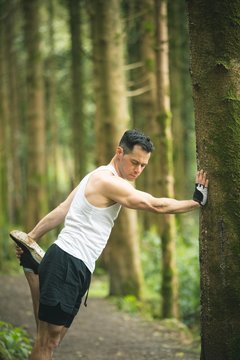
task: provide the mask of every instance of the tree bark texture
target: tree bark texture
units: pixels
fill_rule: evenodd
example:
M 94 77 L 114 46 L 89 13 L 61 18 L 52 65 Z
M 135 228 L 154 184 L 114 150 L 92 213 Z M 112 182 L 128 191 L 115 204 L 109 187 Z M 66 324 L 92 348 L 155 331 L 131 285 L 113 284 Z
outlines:
M 59 186 L 59 182 L 57 174 L 58 168 L 58 160 L 59 138 L 59 122 L 57 118 L 56 93 L 56 59 L 55 61 L 56 53 L 54 39 L 55 35 L 54 22 L 55 18 L 56 4 L 54 0 L 49 0 L 47 5 L 48 17 L 48 54 L 45 62 L 46 72 L 45 70 L 46 94 L 46 100 L 45 104 L 46 108 L 46 133 L 47 139 L 46 150 L 48 154 L 47 161 L 48 187 L 48 201 L 50 208 L 54 208 L 54 204 L 56 204 L 56 198 L 58 198 Z
M 172 128 L 174 143 L 173 151 L 174 161 L 174 166 L 175 192 L 179 198 L 188 198 L 192 193 L 192 189 L 189 190 L 188 181 L 192 181 L 192 167 L 189 165 L 195 162 L 195 141 L 193 107 L 191 81 L 189 71 L 189 47 L 188 40 L 187 17 L 185 0 L 173 0 L 168 2 L 168 20 L 169 42 L 169 66 L 171 103 L 172 121 Z M 189 133 L 194 136 L 189 136 Z
M 39 1 L 35 0 L 31 1 L 23 0 L 23 5 L 25 25 L 25 38 L 27 54 L 27 86 L 28 90 L 27 99 L 27 139 L 28 143 L 27 166 L 27 183 L 26 226 L 28 232 L 47 210 L 46 191 L 46 174 L 45 133 L 44 95 L 43 86 L 43 82 L 42 61 L 40 45 L 39 12 Z
M 153 156 L 155 171 L 155 175 L 154 179 L 155 185 L 155 192 L 160 195 L 157 196 L 174 198 L 173 160 L 173 145 L 171 125 L 170 101 L 169 90 L 170 85 L 169 82 L 168 42 L 167 17 L 167 2 L 163 0 L 155 0 L 156 28 L 156 61 L 157 97 L 157 109 L 155 131 L 155 137 L 154 142 L 158 153 Z M 178 302 L 178 284 L 176 264 L 176 252 L 175 245 L 177 233 L 176 232 L 176 223 L 174 215 L 165 215 L 157 221 L 158 231 L 162 241 L 162 287 L 161 291 L 162 299 L 162 315 L 164 318 L 171 317 L 179 317 Z
M 0 259 L 0 267 L 6 254 L 5 250 L 6 246 L 7 226 L 8 212 L 8 165 L 7 157 L 8 151 L 8 140 L 7 142 L 8 134 L 8 115 L 7 92 L 6 65 L 6 51 L 5 47 L 6 43 L 5 38 L 6 33 L 5 31 L 6 29 L 2 22 L 0 22 L 0 80 L 1 78 L 0 85 L 0 146 L 0 192 L 1 196 L 0 201 L 0 226 L 1 230 L 0 237 L 1 250 Z M 3 4 L 0 4 L 1 15 L 5 13 Z
M 142 64 L 142 76 L 144 80 L 144 84 L 147 89 L 145 93 L 138 97 L 138 101 L 136 105 L 139 109 L 138 118 L 142 119 L 138 127 L 144 130 L 144 132 L 150 136 L 155 133 L 156 125 L 156 70 L 155 44 L 154 19 L 154 0 L 145 0 L 141 2 L 139 11 L 143 14 L 140 26 L 141 37 L 139 43 L 140 52 Z M 152 158 L 145 172 L 143 173 L 138 181 L 145 191 L 152 193 L 154 186 L 156 168 L 152 165 Z M 153 224 L 155 224 L 156 217 L 150 212 L 144 212 L 141 216 L 144 220 L 144 229 L 149 230 Z
M 81 15 L 82 10 L 81 7 L 81 0 L 68 0 L 69 13 L 70 17 L 69 24 L 70 22 L 71 40 L 71 56 L 72 94 L 72 135 L 73 143 L 72 141 L 74 164 L 74 181 L 75 187 L 78 183 L 80 178 L 86 175 L 86 165 L 85 142 L 86 136 L 84 128 L 84 116 L 83 112 L 84 100 L 84 88 L 83 79 L 84 73 L 82 55 L 81 51 L 82 47 Z
M 188 2 L 190 40 L 191 44 L 191 67 L 196 123 L 197 148 L 199 167 L 208 171 L 210 182 L 208 205 L 201 212 L 200 239 L 201 297 L 201 339 L 202 343 L 201 360 L 238 360 L 240 355 L 240 245 L 239 240 L 240 218 L 240 122 L 239 118 L 240 108 L 240 0 L 220 1 L 193 0 Z
M 18 13 L 19 9 L 16 3 L 14 6 L 9 2 L 5 2 L 5 22 L 6 38 L 5 55 L 7 60 L 6 65 L 8 101 L 7 100 L 8 110 L 8 115 L 9 139 L 8 144 L 9 148 L 8 175 L 8 183 L 9 193 L 8 192 L 9 203 L 8 201 L 10 221 L 13 223 L 20 223 L 22 219 L 22 195 L 21 172 L 20 163 L 21 165 L 21 157 L 22 141 L 20 135 L 21 126 L 20 121 L 19 90 L 20 86 L 19 82 L 18 63 L 18 54 L 16 50 L 16 39 L 19 29 L 18 25 L 19 21 Z M 18 149 L 16 152 L 16 144 L 18 144 Z
M 98 164 L 102 164 L 111 160 L 113 150 L 118 144 L 119 138 L 128 127 L 129 121 L 129 116 L 126 95 L 126 89 L 123 54 L 124 54 L 123 41 L 123 34 L 120 16 L 120 2 L 117 0 L 112 0 L 108 2 L 101 0 L 91 1 L 92 5 L 90 9 L 91 22 L 92 26 L 93 50 L 94 72 L 94 85 L 96 97 L 96 119 L 95 123 L 96 133 L 96 151 Z

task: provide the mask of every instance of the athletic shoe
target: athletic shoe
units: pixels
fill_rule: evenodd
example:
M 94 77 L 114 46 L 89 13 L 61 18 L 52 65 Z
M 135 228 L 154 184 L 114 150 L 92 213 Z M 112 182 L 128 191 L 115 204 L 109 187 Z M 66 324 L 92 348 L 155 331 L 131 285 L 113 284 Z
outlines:
M 44 250 L 29 236 L 25 233 L 21 231 L 17 230 L 12 230 L 9 235 L 12 239 L 27 255 L 27 252 L 36 263 L 40 264 L 40 263 L 45 254 Z

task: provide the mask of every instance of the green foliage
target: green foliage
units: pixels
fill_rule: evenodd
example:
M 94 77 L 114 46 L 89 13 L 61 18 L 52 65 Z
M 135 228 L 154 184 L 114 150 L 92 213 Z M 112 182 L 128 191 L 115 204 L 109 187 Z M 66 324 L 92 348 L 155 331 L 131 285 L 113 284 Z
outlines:
M 125 296 L 116 298 L 114 302 L 116 303 L 119 309 L 129 313 L 132 314 L 138 313 L 141 307 L 141 305 L 140 301 L 138 301 L 136 297 L 132 295 L 127 295 Z
M 160 247 L 160 240 L 158 236 L 152 231 L 148 231 L 150 232 L 146 232 L 142 240 L 141 247 L 141 260 L 143 268 L 145 283 L 145 295 L 148 299 L 148 297 L 157 297 L 160 293 L 161 280 L 160 271 L 161 256 Z
M 197 247 L 192 244 L 187 246 L 182 246 L 178 248 L 178 254 L 177 261 L 179 276 L 179 288 L 180 304 L 181 314 L 184 322 L 190 325 L 198 320 L 199 314 L 199 305 L 200 307 L 199 298 L 200 298 L 199 289 L 200 286 L 199 281 L 200 277 L 199 270 L 198 254 Z
M 4 225 L 1 229 L 0 238 L 0 250 L 1 248 L 0 255 L 0 273 L 12 273 L 18 271 L 19 269 L 18 261 L 16 261 L 16 259 L 14 247 L 13 242 L 10 240 L 9 235 L 9 227 Z
M 194 214 L 186 214 L 181 217 L 181 232 L 182 236 L 177 239 L 177 265 L 179 277 L 179 295 L 180 309 L 183 321 L 189 325 L 192 325 L 199 322 L 200 291 L 200 279 L 199 262 L 198 257 L 199 257 L 198 224 L 198 213 Z
M 103 298 L 108 296 L 109 292 L 109 279 L 107 275 L 106 274 L 105 270 L 104 270 L 98 266 L 97 266 L 94 274 L 91 281 L 90 292 L 90 296 L 95 298 L 95 297 L 99 298 Z
M 199 278 L 198 245 L 197 235 L 198 227 L 198 220 L 192 216 L 185 216 L 182 220 L 183 234 L 182 236 L 178 235 L 177 244 L 177 268 L 179 280 L 179 297 L 180 311 L 184 322 L 189 325 L 198 322 L 199 306 Z M 161 317 L 160 310 L 161 306 L 161 240 L 152 229 L 143 236 L 141 247 L 141 259 L 144 273 L 145 285 L 145 291 L 144 298 L 146 311 L 151 311 L 153 317 Z
M 17 327 L 13 327 L 11 324 L 0 321 L 0 360 L 23 360 L 28 359 L 28 357 L 32 347 L 31 342 L 26 332 L 22 329 Z

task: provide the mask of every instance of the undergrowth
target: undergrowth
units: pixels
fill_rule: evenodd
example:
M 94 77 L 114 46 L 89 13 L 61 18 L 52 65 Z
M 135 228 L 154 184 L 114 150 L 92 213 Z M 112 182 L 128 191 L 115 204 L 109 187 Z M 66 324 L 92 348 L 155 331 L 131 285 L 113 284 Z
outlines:
M 32 347 L 31 340 L 30 340 L 26 331 L 19 327 L 15 327 L 7 322 L 0 321 L 0 360 L 27 360 Z

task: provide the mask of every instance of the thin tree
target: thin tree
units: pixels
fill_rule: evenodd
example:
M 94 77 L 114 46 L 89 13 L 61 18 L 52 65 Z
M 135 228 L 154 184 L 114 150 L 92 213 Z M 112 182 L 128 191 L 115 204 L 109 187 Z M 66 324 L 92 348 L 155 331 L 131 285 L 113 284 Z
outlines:
M 26 175 L 27 187 L 26 216 L 26 229 L 31 229 L 36 223 L 42 215 L 46 213 L 47 202 L 46 199 L 46 174 L 45 133 L 44 95 L 43 84 L 43 75 L 42 56 L 40 46 L 40 17 L 39 10 L 40 4 L 39 0 L 27 1 L 29 0 L 23 0 L 23 6 L 25 26 L 25 42 L 27 57 L 26 68 L 27 84 L 27 171 L 27 177 Z
M 47 39 L 48 49 L 48 53 L 45 62 L 46 67 L 45 76 L 46 100 L 45 104 L 46 108 L 46 133 L 47 137 L 46 150 L 48 154 L 47 161 L 48 185 L 48 202 L 51 208 L 55 206 L 56 200 L 55 198 L 58 193 L 58 178 L 57 174 L 58 166 L 58 158 L 59 136 L 59 127 L 57 119 L 56 109 L 56 63 L 55 59 L 56 55 L 55 44 L 55 31 L 54 26 L 56 6 L 56 2 L 53 0 L 49 0 L 47 4 L 48 37 Z
M 16 40 L 19 30 L 19 5 L 15 2 L 5 2 L 5 13 L 4 22 L 5 26 L 6 46 L 5 45 L 6 54 L 5 55 L 7 59 L 6 64 L 7 86 L 8 98 L 7 104 L 8 108 L 8 113 L 9 139 L 12 139 L 8 143 L 9 147 L 8 174 L 8 195 L 9 199 L 8 203 L 9 207 L 10 222 L 20 223 L 22 215 L 22 206 L 23 200 L 21 188 L 22 188 L 21 181 L 20 156 L 22 145 L 20 134 L 21 128 L 20 120 L 19 89 L 19 78 L 18 53 L 16 47 Z M 16 151 L 16 143 L 19 145 Z
M 179 197 L 184 198 L 191 196 L 191 189 L 189 189 L 188 182 L 192 180 L 192 165 L 195 160 L 194 121 L 191 82 L 189 71 L 189 48 L 187 22 L 187 16 L 185 0 L 173 0 L 168 2 L 168 21 L 169 43 L 169 69 L 172 121 L 172 129 L 174 141 L 173 156 L 174 154 L 174 168 L 175 190 Z M 181 176 L 184 172 L 185 176 Z
M 8 179 L 8 165 L 7 161 L 8 147 L 8 140 L 7 142 L 8 134 L 8 115 L 7 96 L 6 61 L 6 48 L 5 50 L 6 40 L 5 42 L 6 29 L 3 21 L 0 21 L 0 79 L 1 77 L 0 86 L 0 135 L 1 139 L 0 144 L 0 226 L 1 230 L 0 237 L 1 250 L 0 259 L 0 264 L 3 264 L 4 257 L 6 253 L 4 249 L 6 246 L 6 241 L 8 221 Z M 6 16 L 4 4 L 0 2 L 0 11 L 3 18 L 4 14 Z
M 201 305 L 201 360 L 213 359 L 224 360 L 238 360 L 240 352 L 240 315 L 239 311 L 240 297 L 239 265 L 240 261 L 239 233 L 240 225 L 240 188 L 239 184 L 240 174 L 240 58 L 240 29 L 239 18 L 240 0 L 234 0 L 230 2 L 226 0 L 209 2 L 205 0 L 194 1 L 188 1 L 189 26 L 191 49 L 191 68 L 196 124 L 197 153 L 200 167 L 206 168 L 211 182 L 208 206 L 201 212 L 200 232 Z
M 84 114 L 83 110 L 84 102 L 83 96 L 84 91 L 83 74 L 82 44 L 81 17 L 82 12 L 81 5 L 81 0 L 68 0 L 69 20 L 71 39 L 71 66 L 72 88 L 72 92 L 71 96 L 72 102 L 72 120 L 71 124 L 72 132 L 72 140 L 74 167 L 74 178 L 73 180 L 75 185 L 79 182 L 79 178 L 82 178 L 86 173 L 85 137 L 86 138 L 84 127 Z
M 173 148 L 171 115 L 169 89 L 170 91 L 169 78 L 168 41 L 167 10 L 167 2 L 164 0 L 155 0 L 156 42 L 156 77 L 157 81 L 156 110 L 155 140 L 156 148 L 156 154 L 154 158 L 155 176 L 155 189 L 163 196 L 173 198 L 174 194 L 173 163 Z M 174 215 L 164 214 L 162 221 L 157 222 L 159 223 L 158 232 L 161 236 L 162 246 L 162 286 L 161 290 L 162 300 L 162 315 L 164 318 L 169 317 L 178 317 L 179 313 L 178 304 L 178 282 L 175 255 L 176 257 L 176 221 Z
M 155 69 L 156 61 L 154 46 L 155 44 L 154 21 L 154 0 L 142 0 L 139 4 L 137 1 L 138 13 L 142 15 L 138 21 L 139 25 L 138 31 L 140 36 L 136 45 L 138 49 L 138 60 L 137 65 L 140 61 L 141 66 L 139 66 L 138 75 L 138 86 L 133 93 L 137 93 L 137 96 L 133 97 L 132 100 L 134 106 L 133 111 L 136 127 L 144 130 L 146 134 L 154 134 L 155 130 L 156 116 L 156 73 Z M 142 175 L 138 181 L 138 185 L 152 194 L 154 187 L 153 183 L 155 178 L 154 174 L 155 170 L 150 161 L 150 164 L 147 169 Z M 142 212 L 141 217 L 143 218 L 144 228 L 145 231 L 149 230 L 155 222 L 155 216 L 147 212 Z

